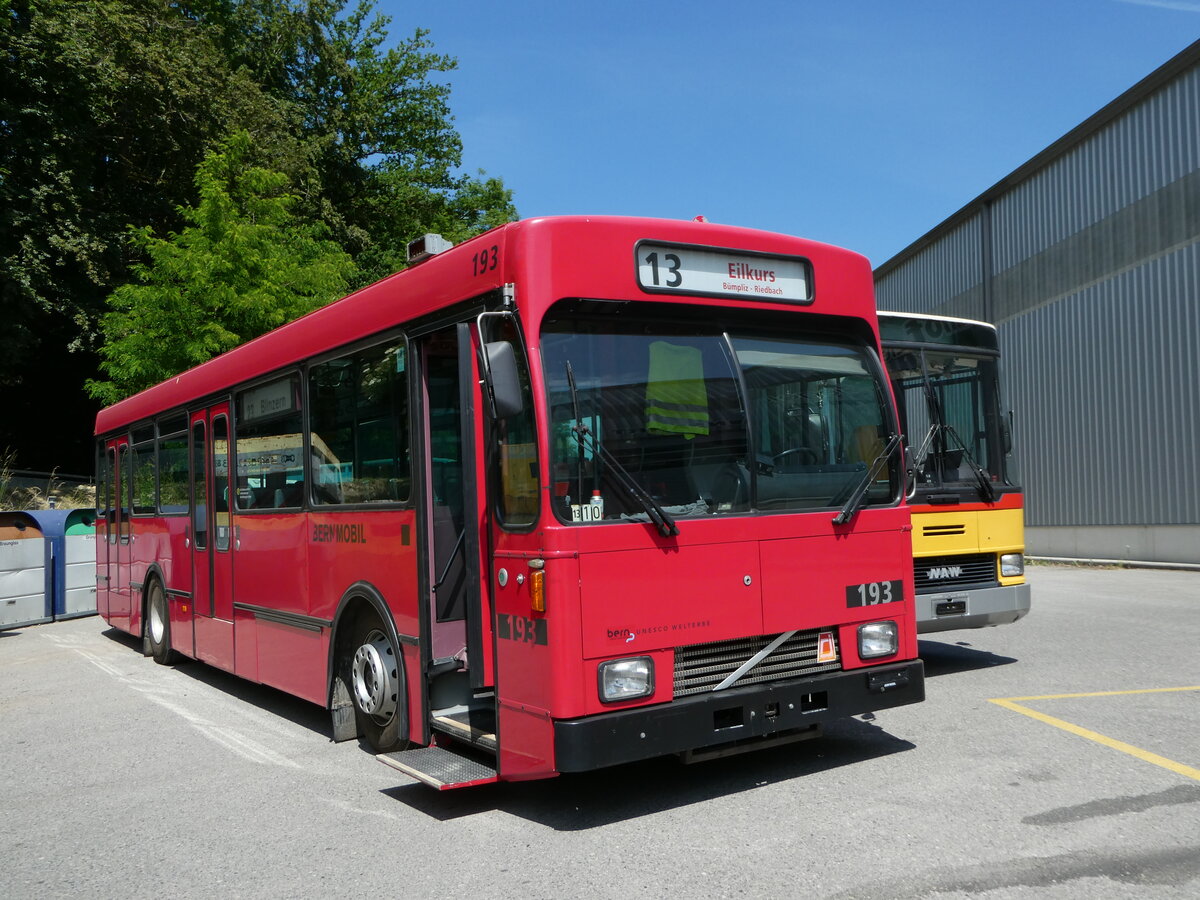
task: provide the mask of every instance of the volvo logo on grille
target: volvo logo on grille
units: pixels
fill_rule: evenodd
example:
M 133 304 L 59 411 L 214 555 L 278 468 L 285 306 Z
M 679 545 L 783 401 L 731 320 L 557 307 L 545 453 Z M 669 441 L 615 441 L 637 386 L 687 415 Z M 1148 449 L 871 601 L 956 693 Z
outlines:
M 942 580 L 960 577 L 962 574 L 962 566 L 944 566 L 942 567 L 931 567 L 928 571 L 928 578 L 931 580 Z

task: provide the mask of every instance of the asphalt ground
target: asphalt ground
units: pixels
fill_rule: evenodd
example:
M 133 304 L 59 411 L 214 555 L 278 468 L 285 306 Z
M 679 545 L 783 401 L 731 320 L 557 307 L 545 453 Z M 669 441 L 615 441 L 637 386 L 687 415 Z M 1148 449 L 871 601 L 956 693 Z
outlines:
M 325 896 L 480 897 L 1028 897 L 1200 897 L 1200 573 L 1037 566 L 1031 570 L 1033 613 L 1015 626 L 946 633 L 920 643 L 928 678 L 926 703 L 838 722 L 819 740 L 688 766 L 669 759 L 543 781 L 440 793 L 406 780 L 353 743 L 332 744 L 322 709 L 194 663 L 166 669 L 141 656 L 140 644 L 93 617 L 0 633 L 0 897 L 321 897 Z

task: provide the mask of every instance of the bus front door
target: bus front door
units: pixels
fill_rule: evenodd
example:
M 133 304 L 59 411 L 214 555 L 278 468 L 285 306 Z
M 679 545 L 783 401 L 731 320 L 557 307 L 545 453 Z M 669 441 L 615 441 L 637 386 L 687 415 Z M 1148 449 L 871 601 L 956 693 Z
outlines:
M 426 558 L 430 639 L 425 664 L 429 679 L 429 703 L 437 724 L 453 729 L 454 725 L 437 719 L 437 711 L 453 707 L 470 707 L 492 681 L 489 644 L 484 637 L 487 618 L 483 609 L 487 599 L 481 577 L 480 534 L 487 534 L 482 522 L 481 482 L 477 465 L 481 429 L 477 391 L 476 343 L 471 324 L 462 323 L 428 334 L 420 343 L 425 444 L 424 513 L 428 537 Z
M 236 539 L 230 513 L 229 494 L 230 450 L 228 404 L 220 404 L 207 411 L 194 413 L 191 420 L 191 516 L 193 580 L 193 616 L 194 654 L 197 658 L 228 671 L 234 671 L 232 571 L 232 550 Z

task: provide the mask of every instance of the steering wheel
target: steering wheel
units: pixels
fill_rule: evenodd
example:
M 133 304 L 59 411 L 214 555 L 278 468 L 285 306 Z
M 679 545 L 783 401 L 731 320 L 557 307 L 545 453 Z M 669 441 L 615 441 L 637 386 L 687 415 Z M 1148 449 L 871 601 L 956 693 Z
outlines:
M 772 461 L 777 466 L 781 466 L 785 459 L 795 456 L 800 457 L 798 461 L 800 465 L 815 465 L 818 461 L 817 454 L 811 448 L 803 447 L 796 447 L 787 449 L 773 456 Z

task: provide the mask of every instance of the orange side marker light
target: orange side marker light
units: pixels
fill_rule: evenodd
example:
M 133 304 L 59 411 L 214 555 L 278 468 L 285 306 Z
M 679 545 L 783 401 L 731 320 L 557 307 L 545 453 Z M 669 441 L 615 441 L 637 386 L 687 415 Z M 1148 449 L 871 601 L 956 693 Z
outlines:
M 820 663 L 835 662 L 838 657 L 833 631 L 819 632 L 818 641 L 817 661 Z
M 531 606 L 532 611 L 541 613 L 545 613 L 545 572 L 541 570 L 536 570 L 531 572 L 529 585 Z

